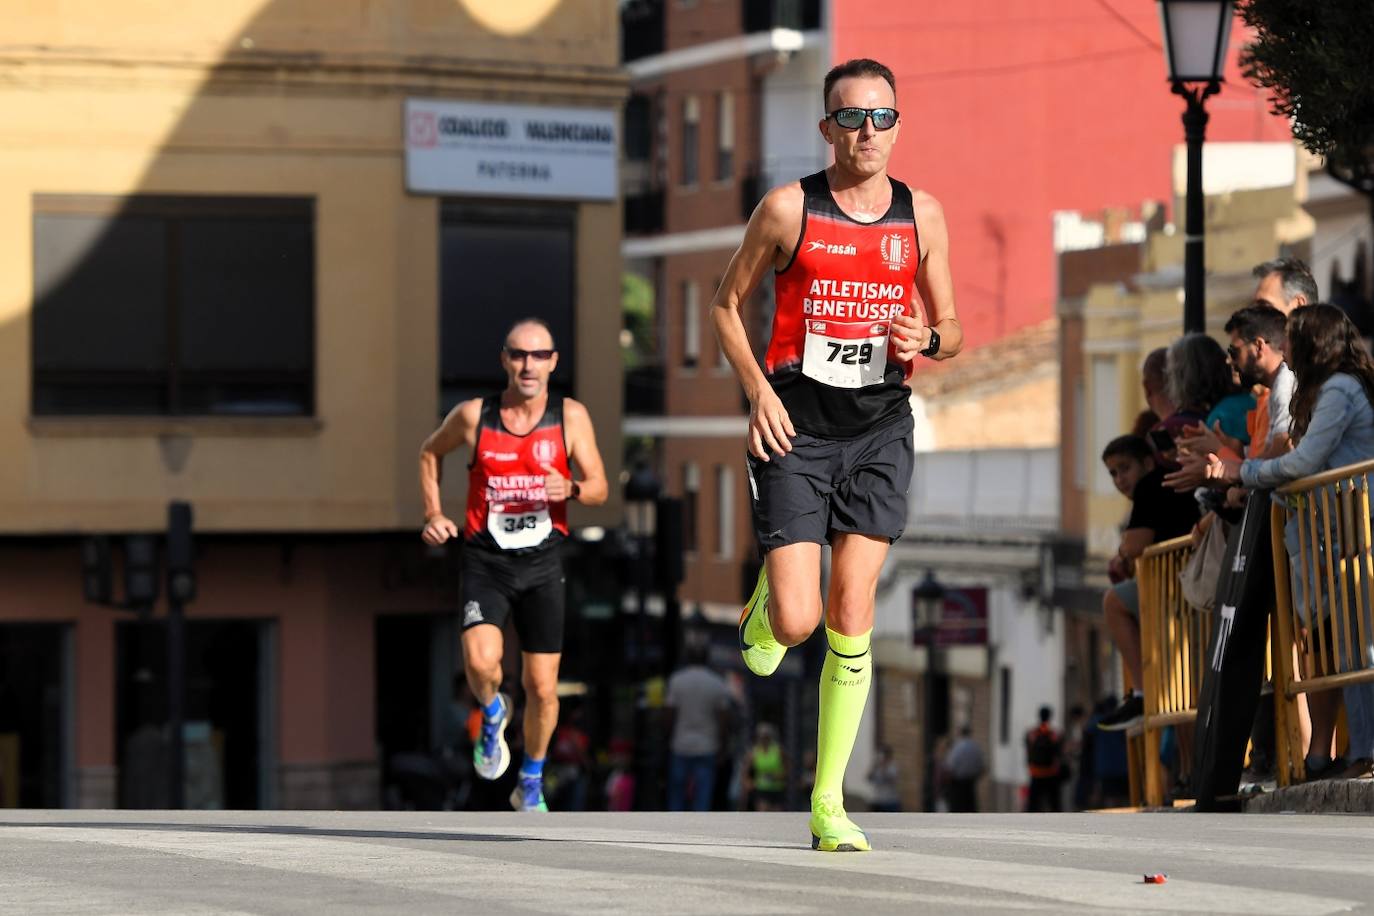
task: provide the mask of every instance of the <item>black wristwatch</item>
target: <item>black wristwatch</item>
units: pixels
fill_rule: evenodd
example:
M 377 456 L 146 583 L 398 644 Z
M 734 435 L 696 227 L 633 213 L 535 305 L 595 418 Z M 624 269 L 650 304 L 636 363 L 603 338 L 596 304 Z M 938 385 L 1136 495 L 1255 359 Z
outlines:
M 929 328 L 930 334 L 930 338 L 927 347 L 919 351 L 920 355 L 927 357 L 934 357 L 939 351 L 941 340 L 939 332 L 934 327 Z
M 571 499 L 576 501 L 580 500 L 580 494 L 581 490 L 580 483 L 576 481 L 572 481 L 571 484 L 571 492 L 570 490 Z

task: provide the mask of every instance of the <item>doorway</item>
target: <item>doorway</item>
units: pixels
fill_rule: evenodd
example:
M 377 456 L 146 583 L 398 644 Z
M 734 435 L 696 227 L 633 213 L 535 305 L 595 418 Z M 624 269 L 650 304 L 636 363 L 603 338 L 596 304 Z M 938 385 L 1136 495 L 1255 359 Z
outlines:
M 0 807 L 57 808 L 66 805 L 70 768 L 72 712 L 71 703 L 70 626 L 63 624 L 0 624 Z
M 256 620 L 191 620 L 186 622 L 186 688 L 184 721 L 186 806 L 197 809 L 255 809 L 272 806 L 275 768 L 275 622 Z M 117 626 L 117 751 L 120 764 L 119 803 L 124 808 L 155 808 L 169 805 L 167 709 L 167 645 L 165 621 L 126 621 Z

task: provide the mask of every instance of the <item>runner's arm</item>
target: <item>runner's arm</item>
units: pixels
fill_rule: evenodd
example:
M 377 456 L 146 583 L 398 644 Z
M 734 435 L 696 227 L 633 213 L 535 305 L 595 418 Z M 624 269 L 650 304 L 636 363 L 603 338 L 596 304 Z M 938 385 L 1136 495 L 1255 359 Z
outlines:
M 463 446 L 471 446 L 480 416 L 481 399 L 471 399 L 456 406 L 422 445 L 419 457 L 419 481 L 424 507 L 425 528 L 422 537 L 430 544 L 440 544 L 458 533 L 455 525 L 444 516 L 442 509 L 440 486 L 442 479 L 442 462 L 445 455 Z
M 936 199 L 923 192 L 915 191 L 913 197 L 917 225 L 925 248 L 923 263 L 917 273 L 915 285 L 926 310 L 926 322 L 941 335 L 940 348 L 933 358 L 939 360 L 951 358 L 959 353 L 963 344 L 963 332 L 956 314 L 953 284 L 949 260 L 948 231 L 942 207 Z M 926 327 L 919 327 L 914 335 L 914 340 L 903 339 L 898 342 L 896 349 L 899 357 L 906 359 L 928 346 L 930 334 Z M 900 330 L 909 323 L 898 318 L 894 323 Z
M 799 185 L 790 185 L 771 190 L 755 209 L 748 224 L 743 242 L 732 258 L 712 303 L 711 318 L 722 350 L 738 378 L 751 405 L 748 444 L 750 453 L 767 462 L 769 448 L 780 456 L 791 450 L 790 438 L 795 432 L 787 412 L 756 361 L 741 317 L 742 307 L 776 259 L 787 227 L 799 227 L 804 200 Z
M 579 488 L 578 501 L 589 506 L 601 505 L 606 502 L 609 489 L 603 462 L 596 443 L 594 428 L 587 408 L 579 402 L 569 398 L 564 400 L 564 419 L 570 463 L 575 462 L 582 478 L 578 483 Z

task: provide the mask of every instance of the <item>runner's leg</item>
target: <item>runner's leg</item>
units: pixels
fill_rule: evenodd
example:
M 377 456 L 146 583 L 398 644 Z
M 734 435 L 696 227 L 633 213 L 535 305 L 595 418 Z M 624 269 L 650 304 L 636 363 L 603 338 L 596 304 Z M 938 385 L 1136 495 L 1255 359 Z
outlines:
M 542 761 L 546 756 L 550 741 L 557 724 L 559 709 L 559 699 L 557 695 L 558 672 L 561 659 L 561 653 L 525 652 L 521 654 L 523 659 L 523 685 L 525 690 L 526 704 L 524 718 L 525 754 L 530 758 Z
M 479 624 L 462 631 L 462 643 L 466 678 L 480 706 L 487 707 L 496 696 L 502 683 L 502 661 L 504 646 L 503 632 L 499 627 L 489 624 Z
M 820 543 L 800 542 L 771 549 L 766 556 L 766 566 L 770 592 L 768 618 L 774 638 L 783 646 L 791 647 L 805 641 L 815 629 L 821 618 L 820 579 Z
M 870 688 L 872 667 L 870 647 L 877 579 L 889 547 L 887 538 L 845 533 L 836 535 L 832 551 L 832 576 L 826 613 L 826 626 L 829 649 L 822 672 L 816 779 L 813 798 L 827 793 L 842 800 L 844 775 Z

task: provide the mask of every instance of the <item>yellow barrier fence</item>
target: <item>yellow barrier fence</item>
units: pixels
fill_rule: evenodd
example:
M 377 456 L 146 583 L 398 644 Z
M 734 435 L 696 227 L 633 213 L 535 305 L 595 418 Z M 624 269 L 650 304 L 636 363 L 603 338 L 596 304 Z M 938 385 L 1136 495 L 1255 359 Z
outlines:
M 1137 562 L 1137 579 L 1140 591 L 1140 613 L 1144 706 L 1144 803 L 1155 807 L 1164 803 L 1165 773 L 1159 759 L 1162 730 L 1170 725 L 1179 726 L 1195 721 L 1212 625 L 1212 612 L 1198 609 L 1185 600 L 1179 578 L 1192 553 L 1191 538 L 1184 536 L 1150 546 Z M 1180 752 L 1179 758 L 1186 767 L 1191 754 Z
M 1304 752 L 1297 705 L 1298 696 L 1374 681 L 1374 661 L 1369 654 L 1374 632 L 1374 550 L 1371 545 L 1370 475 L 1374 473 L 1374 460 L 1300 479 L 1276 491 L 1281 501 L 1272 508 L 1272 534 L 1275 559 L 1276 616 L 1272 662 L 1278 673 L 1275 691 L 1279 785 L 1286 785 L 1304 779 Z

